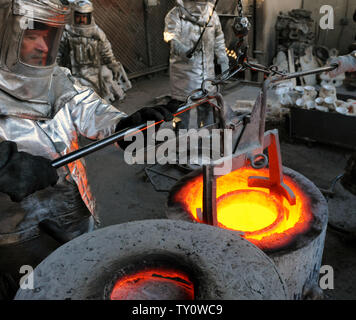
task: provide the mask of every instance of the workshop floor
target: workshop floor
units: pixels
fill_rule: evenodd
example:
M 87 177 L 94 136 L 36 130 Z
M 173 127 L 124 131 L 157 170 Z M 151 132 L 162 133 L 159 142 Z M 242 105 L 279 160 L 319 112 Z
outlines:
M 157 193 L 145 175 L 143 165 L 130 166 L 125 163 L 122 151 L 111 146 L 87 157 L 89 177 L 93 192 L 96 196 L 103 227 L 130 221 L 149 219 L 165 219 L 165 205 L 167 193 Z M 289 141 L 282 141 L 281 145 L 283 164 L 301 173 L 315 183 L 318 187 L 328 189 L 333 179 L 343 171 L 350 152 L 346 150 L 319 145 L 307 145 L 301 142 L 291 144 Z M 327 299 L 356 299 L 356 243 L 348 243 L 344 241 L 341 235 L 337 234 L 332 230 L 328 229 L 324 253 L 323 265 L 328 265 L 333 267 L 335 279 L 334 284 L 334 290 L 325 291 Z M 128 92 L 127 97 L 123 103 L 116 103 L 117 107 L 129 114 L 144 106 L 150 105 L 155 97 L 161 96 L 169 93 L 169 80 L 167 74 L 161 74 L 153 77 L 145 78 L 133 82 L 133 88 Z M 238 99 L 249 100 L 254 100 L 257 95 L 259 89 L 253 86 L 243 86 L 230 89 L 225 93 L 227 103 L 232 103 Z

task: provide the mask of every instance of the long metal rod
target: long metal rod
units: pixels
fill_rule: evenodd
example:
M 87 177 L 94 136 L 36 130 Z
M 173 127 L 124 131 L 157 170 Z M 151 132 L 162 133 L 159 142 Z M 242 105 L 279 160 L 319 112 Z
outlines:
M 63 156 L 56 159 L 51 162 L 52 167 L 59 168 L 86 156 L 102 149 L 121 140 L 126 136 L 134 135 L 151 127 L 153 127 L 163 122 L 163 120 L 153 124 L 149 126 L 145 123 L 135 127 L 125 129 L 99 141 L 90 144 L 80 149 Z M 210 96 L 199 101 L 199 103 L 187 106 L 186 105 L 179 108 L 174 116 L 178 116 L 178 115 L 196 107 L 201 104 L 209 100 Z
M 284 74 L 281 72 L 274 70 L 268 69 L 264 66 L 260 64 L 250 63 L 245 63 L 245 65 L 249 68 L 253 69 L 253 70 L 268 74 L 272 74 L 274 73 L 281 77 L 276 78 L 272 78 L 272 82 L 284 81 L 285 80 L 296 78 L 309 75 L 316 74 L 324 72 L 328 72 L 334 70 L 339 65 L 333 64 L 333 65 L 315 69 L 311 70 L 304 71 L 288 74 Z
M 334 69 L 338 67 L 338 65 L 330 65 L 332 66 L 323 67 L 307 71 L 298 72 L 285 75 L 277 77 L 273 77 L 271 80 L 271 82 L 275 83 L 276 82 L 283 81 L 291 79 L 305 76 L 309 75 L 316 74 L 320 73 L 333 71 Z

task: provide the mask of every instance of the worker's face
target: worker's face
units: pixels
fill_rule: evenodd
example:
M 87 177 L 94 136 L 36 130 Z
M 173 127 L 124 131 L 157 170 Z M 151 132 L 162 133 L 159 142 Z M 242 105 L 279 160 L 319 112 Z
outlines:
M 80 13 L 76 12 L 74 18 L 76 26 L 77 25 L 87 25 L 91 24 L 91 14 L 85 13 Z
M 20 47 L 19 57 L 21 62 L 25 64 L 37 67 L 50 66 L 54 64 L 56 60 L 59 45 L 63 30 L 63 26 L 56 26 L 36 21 L 32 21 L 31 28 L 24 30 Z
M 47 66 L 47 61 L 50 42 L 49 44 L 49 36 L 50 30 L 33 30 L 29 29 L 25 30 L 20 51 L 20 55 L 21 61 L 27 64 L 35 66 Z

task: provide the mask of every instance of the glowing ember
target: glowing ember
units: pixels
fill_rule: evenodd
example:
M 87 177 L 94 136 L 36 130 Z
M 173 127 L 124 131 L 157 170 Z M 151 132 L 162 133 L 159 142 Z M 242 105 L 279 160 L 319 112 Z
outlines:
M 125 276 L 118 280 L 114 287 L 110 297 L 111 300 L 194 300 L 194 285 L 184 273 L 176 271 L 160 269 L 161 270 L 153 269 L 143 271 L 130 275 Z
M 312 215 L 309 204 L 309 199 L 290 177 L 284 175 L 284 182 L 289 186 L 296 196 L 296 205 L 291 206 L 286 199 L 270 193 L 268 189 L 260 188 L 252 188 L 248 187 L 248 177 L 253 176 L 261 176 L 268 177 L 268 170 L 257 170 L 248 168 L 244 168 L 217 179 L 217 218 L 220 227 L 237 231 L 244 232 L 244 238 L 245 238 L 264 250 L 275 250 L 285 246 L 293 240 L 296 235 L 306 232 L 309 228 L 312 220 Z M 203 181 L 202 176 L 199 176 L 186 183 L 174 196 L 174 201 L 181 204 L 186 211 L 197 221 L 202 223 L 197 216 L 197 208 L 202 209 Z

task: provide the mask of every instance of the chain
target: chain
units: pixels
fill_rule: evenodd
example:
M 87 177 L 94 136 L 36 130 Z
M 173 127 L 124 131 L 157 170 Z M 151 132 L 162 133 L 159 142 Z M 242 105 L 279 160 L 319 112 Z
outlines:
M 243 71 L 248 68 L 257 71 L 265 73 L 271 75 L 275 75 L 277 74 L 282 75 L 286 74 L 279 72 L 276 66 L 267 67 L 260 65 L 252 65 L 248 63 L 248 59 L 246 51 L 238 53 L 240 54 L 234 58 L 240 63 L 235 67 L 231 67 L 220 75 L 213 79 L 205 79 L 202 83 L 201 88 L 194 91 L 187 97 L 187 101 L 192 100 L 198 100 L 203 99 L 207 97 L 209 93 L 207 89 L 208 83 L 219 88 L 220 85 L 224 84 L 239 72 Z M 244 17 L 244 13 L 242 0 L 237 0 L 237 13 L 240 18 Z
M 242 0 L 237 0 L 237 10 L 238 16 L 243 17 L 244 15 Z

